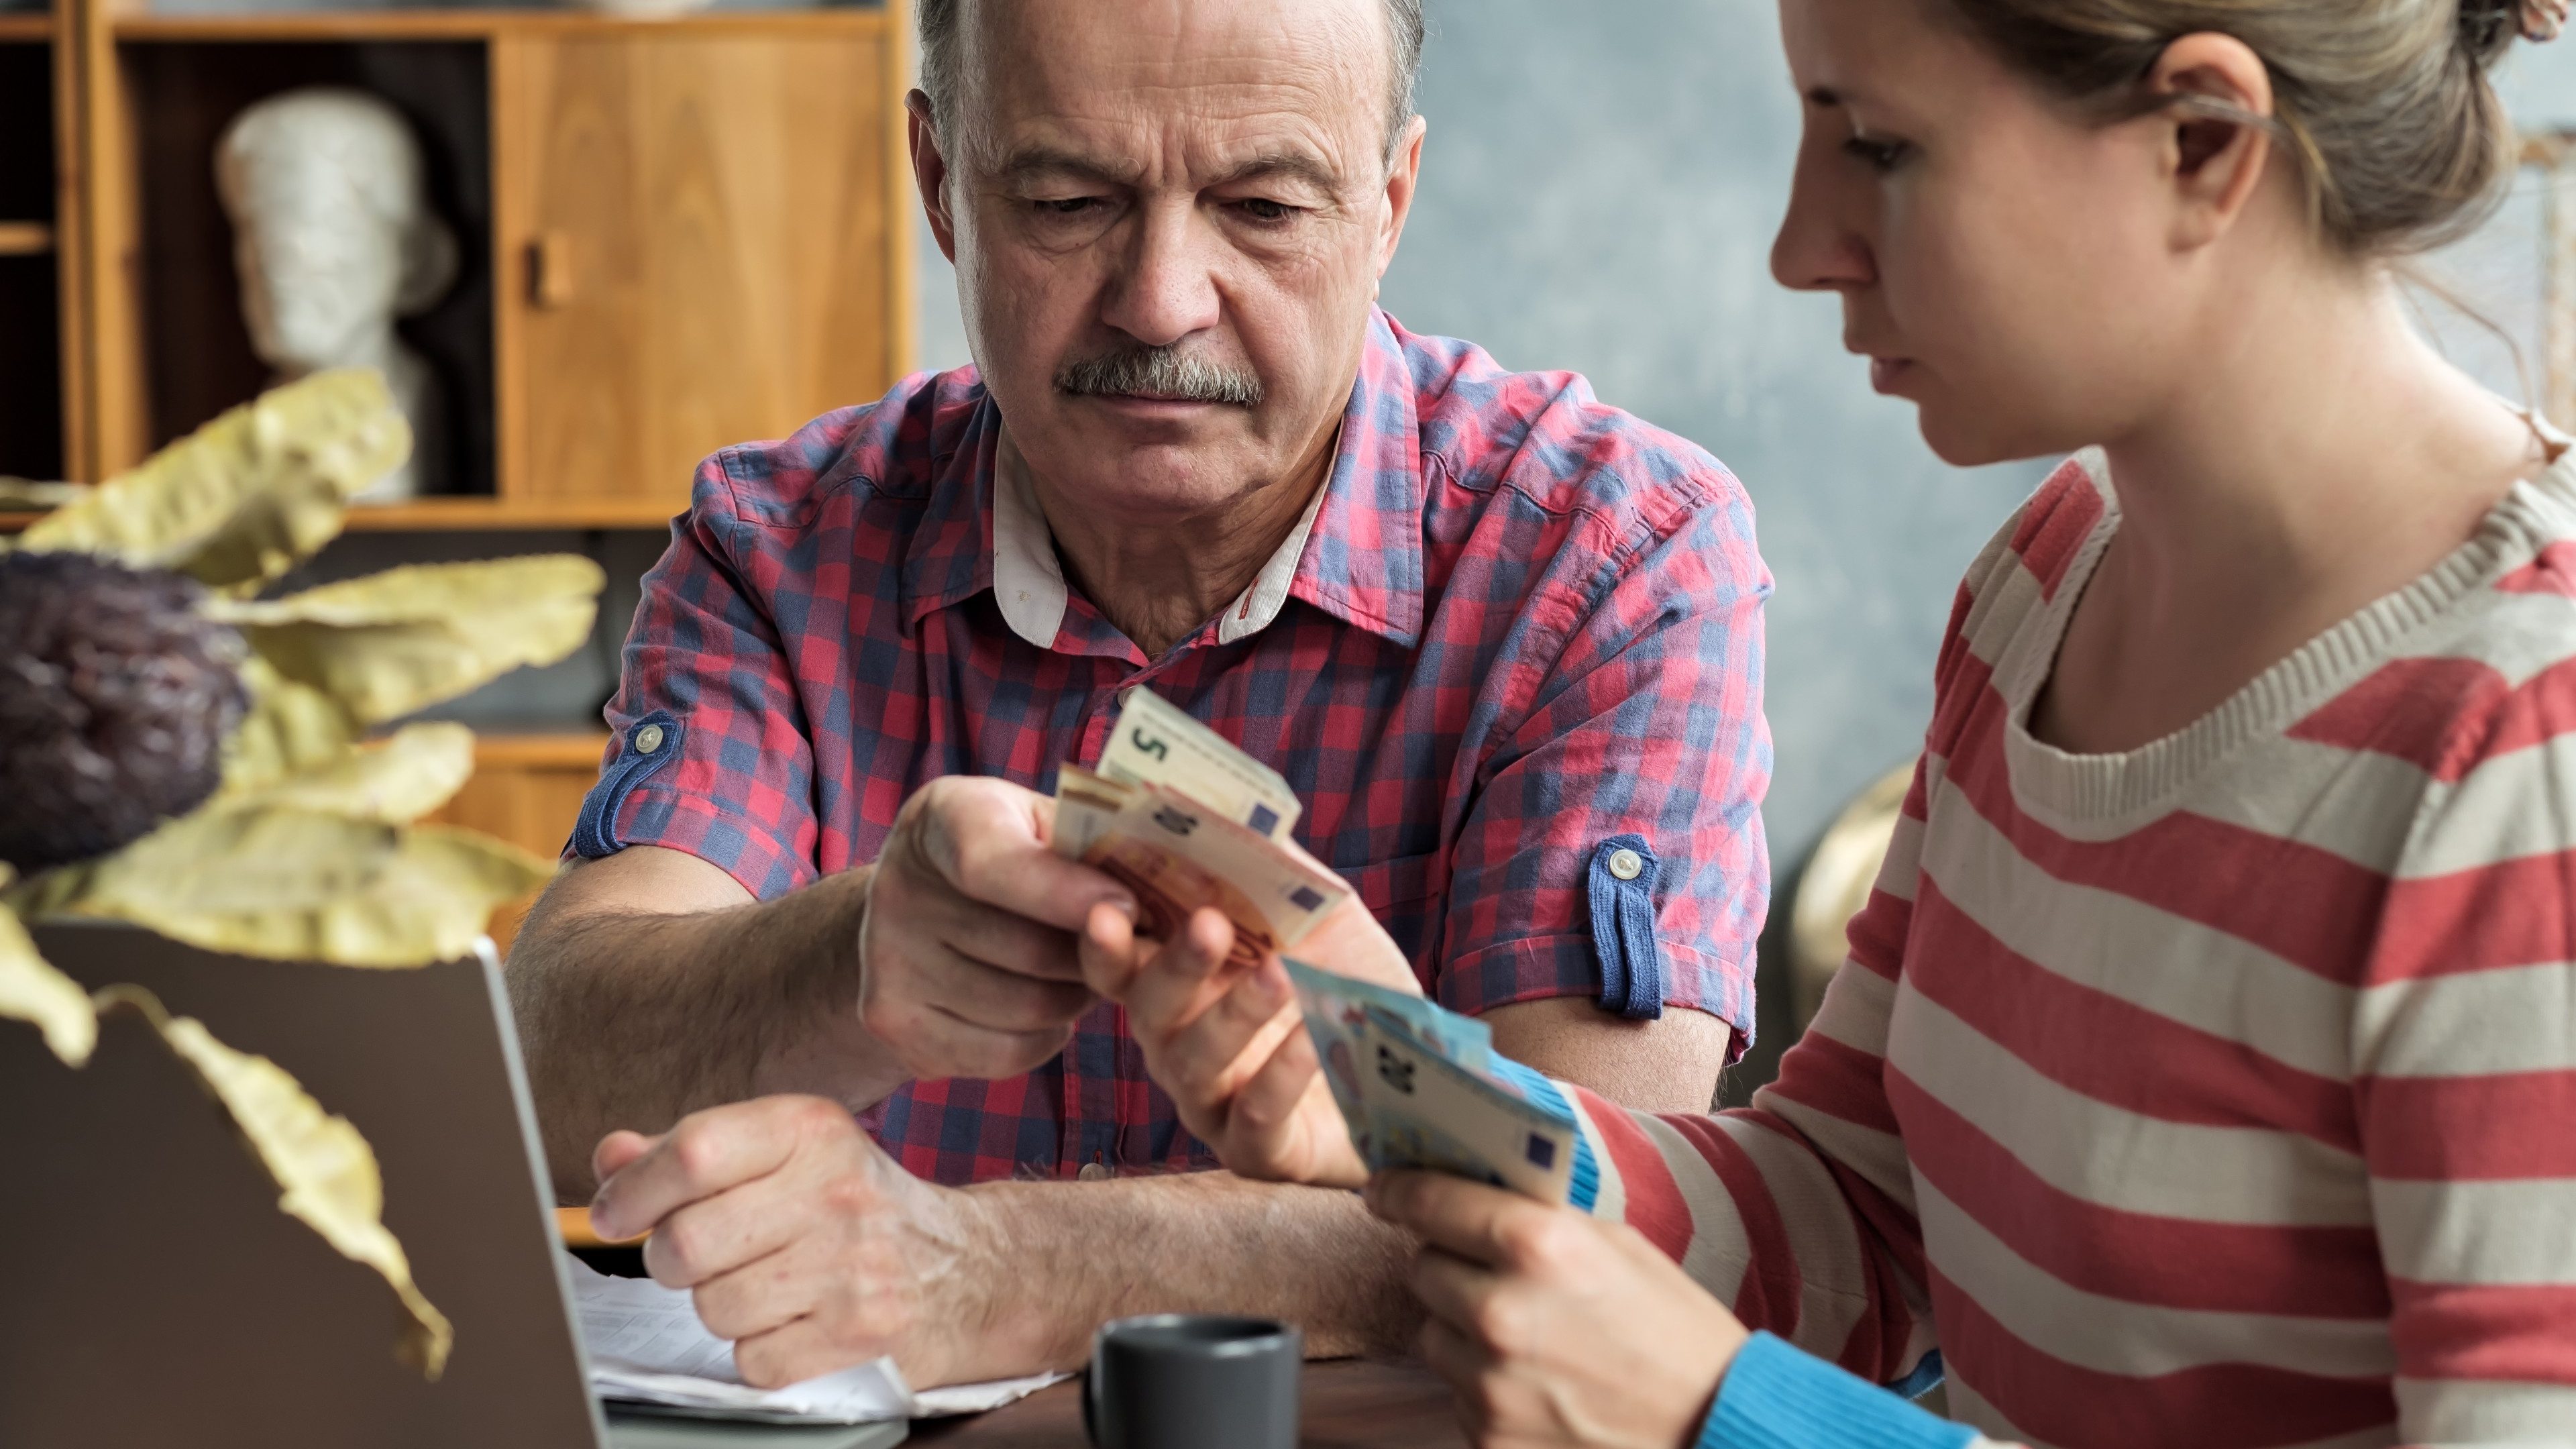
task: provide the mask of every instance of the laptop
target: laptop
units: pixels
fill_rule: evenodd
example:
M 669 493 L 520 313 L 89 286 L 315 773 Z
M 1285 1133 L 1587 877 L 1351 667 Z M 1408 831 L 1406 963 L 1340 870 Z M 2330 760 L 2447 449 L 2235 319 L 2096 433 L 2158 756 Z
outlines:
M 0 1442 L 15 1449 L 184 1445 L 194 1449 L 455 1449 L 884 1449 L 905 1438 L 905 1424 L 776 1427 L 638 1414 L 592 1399 L 551 1207 L 551 1194 L 498 967 L 492 955 L 410 971 L 374 971 L 222 957 L 118 925 L 65 925 L 35 932 L 48 960 L 87 986 L 136 982 L 237 1049 L 269 1056 L 369 1138 L 386 1180 L 385 1221 L 406 1248 L 420 1289 L 455 1323 L 455 1348 L 442 1380 L 429 1384 L 393 1357 L 400 1316 L 384 1283 L 276 1209 L 276 1191 L 216 1106 L 138 1020 L 109 1020 L 90 1065 L 75 1072 L 51 1057 L 33 1028 L 0 1021 Z

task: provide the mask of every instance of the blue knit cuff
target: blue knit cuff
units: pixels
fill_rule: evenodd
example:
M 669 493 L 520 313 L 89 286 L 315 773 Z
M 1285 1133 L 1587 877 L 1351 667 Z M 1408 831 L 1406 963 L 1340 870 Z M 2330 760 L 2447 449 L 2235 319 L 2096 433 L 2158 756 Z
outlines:
M 1768 1333 L 1757 1333 L 1741 1348 L 1726 1373 L 1694 1449 L 1963 1449 L 1977 1437 L 1973 1430 L 1945 1421 Z
M 1543 1074 L 1519 1062 L 1498 1055 L 1489 1062 L 1496 1075 L 1544 1109 L 1561 1116 L 1574 1125 L 1574 1145 L 1567 1205 L 1590 1215 L 1598 1199 L 1600 1175 L 1598 1159 L 1580 1118 L 1557 1085 Z

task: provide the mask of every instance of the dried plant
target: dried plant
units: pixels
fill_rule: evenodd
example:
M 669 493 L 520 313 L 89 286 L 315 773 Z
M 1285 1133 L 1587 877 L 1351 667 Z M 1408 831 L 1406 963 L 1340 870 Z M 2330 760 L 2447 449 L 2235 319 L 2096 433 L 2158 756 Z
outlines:
M 603 576 L 590 560 L 567 555 L 405 568 L 266 600 L 259 593 L 338 534 L 349 500 L 408 456 L 409 427 L 373 371 L 320 373 L 232 410 L 128 473 L 76 494 L 0 553 L 0 786 L 12 813 L 0 830 L 0 1016 L 31 1023 L 66 1065 L 81 1067 L 97 1047 L 102 1016 L 138 1015 L 222 1105 L 281 1192 L 280 1207 L 388 1282 L 405 1313 L 398 1353 L 435 1380 L 452 1348 L 452 1326 L 414 1285 L 403 1249 L 381 1222 L 382 1176 L 366 1140 L 268 1059 L 237 1052 L 136 985 L 87 991 L 43 959 L 22 923 L 56 918 L 121 920 L 215 952 L 373 968 L 410 968 L 470 953 L 495 907 L 537 889 L 550 864 L 476 832 L 417 822 L 452 797 L 472 772 L 473 736 L 461 725 L 415 722 L 376 740 L 370 731 L 522 666 L 561 659 L 590 637 Z

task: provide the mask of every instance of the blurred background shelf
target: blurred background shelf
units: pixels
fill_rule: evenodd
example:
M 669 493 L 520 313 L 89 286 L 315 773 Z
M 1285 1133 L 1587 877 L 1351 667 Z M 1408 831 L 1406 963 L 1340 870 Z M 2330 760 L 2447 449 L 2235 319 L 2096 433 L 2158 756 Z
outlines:
M 575 9 L 375 9 L 166 14 L 127 13 L 111 16 L 110 27 L 117 40 L 224 42 L 273 41 L 488 39 L 506 35 L 585 36 L 620 34 L 690 38 L 862 34 L 876 37 L 887 33 L 888 12 L 874 8 L 837 6 L 794 10 L 741 10 L 652 19 L 613 16 Z
M 685 505 L 685 498 L 676 502 L 652 497 L 579 499 L 512 499 L 436 496 L 399 504 L 354 507 L 348 513 L 344 532 L 410 532 L 439 533 L 626 530 L 659 532 Z M 0 511 L 0 533 L 15 533 L 32 524 L 41 514 L 23 511 Z
M 51 41 L 53 26 L 50 14 L 29 14 L 0 14 L 0 44 L 43 44 Z

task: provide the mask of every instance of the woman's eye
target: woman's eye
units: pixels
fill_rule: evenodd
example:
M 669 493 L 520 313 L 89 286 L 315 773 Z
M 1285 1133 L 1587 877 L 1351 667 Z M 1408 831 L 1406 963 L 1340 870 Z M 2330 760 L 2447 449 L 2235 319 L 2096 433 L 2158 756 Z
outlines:
M 1885 140 L 1863 136 L 1855 136 L 1845 141 L 1843 148 L 1846 153 L 1857 158 L 1873 170 L 1884 173 L 1894 169 L 1911 153 L 1911 147 L 1903 141 Z

